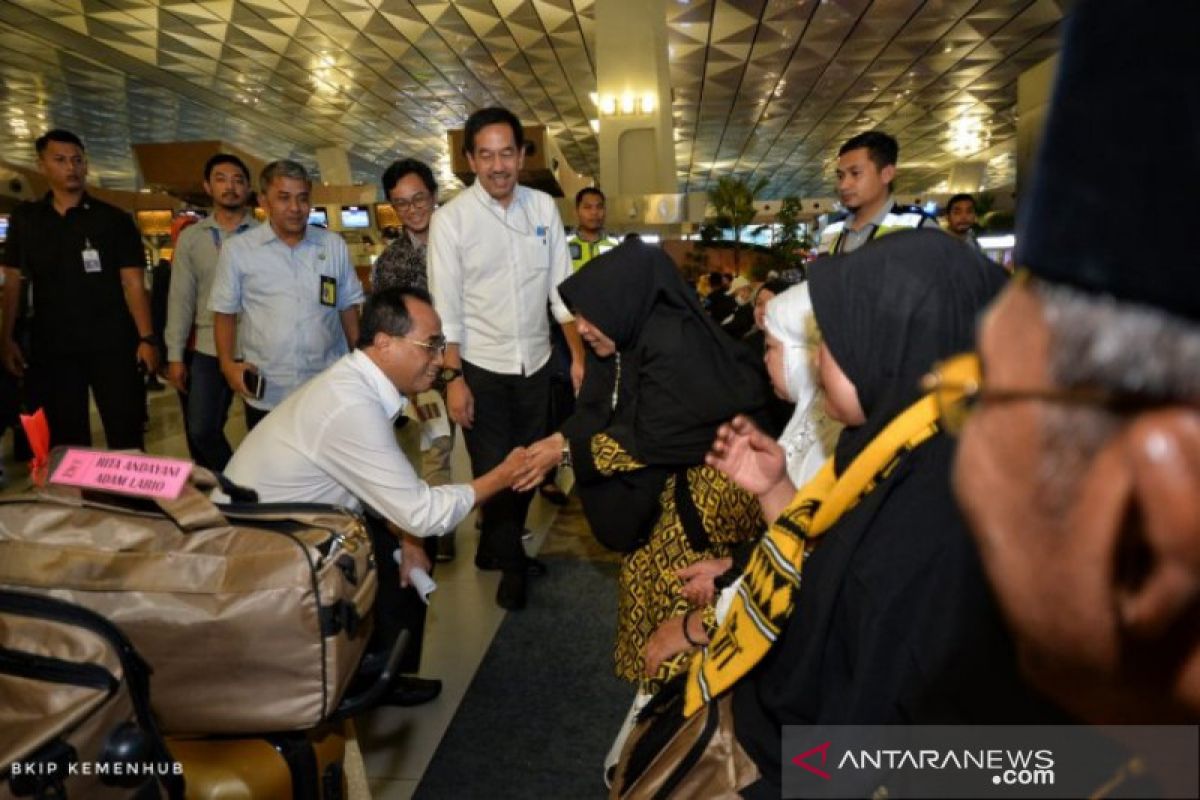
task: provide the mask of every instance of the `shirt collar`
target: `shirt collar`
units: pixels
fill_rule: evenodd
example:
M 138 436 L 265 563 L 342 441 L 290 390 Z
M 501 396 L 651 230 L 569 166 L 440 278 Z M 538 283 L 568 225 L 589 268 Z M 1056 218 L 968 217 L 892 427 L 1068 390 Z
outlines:
M 373 389 L 381 402 L 388 417 L 393 420 L 404 408 L 406 401 L 396 387 L 370 357 L 360 349 L 356 349 L 347 356 L 352 367 L 362 375 Z
M 418 242 L 413 237 L 405 228 L 402 232 L 402 239 L 406 242 L 409 249 L 419 252 L 425 248 L 427 243 Z
M 883 223 L 883 219 L 891 213 L 896 202 L 889 193 L 888 198 L 876 213 L 864 224 L 859 226 L 857 229 L 851 228 L 850 222 L 858 222 L 857 218 L 852 216 L 846 219 L 846 229 L 847 233 L 851 233 L 858 234 L 865 230 L 871 230 L 880 227 Z
M 82 208 L 86 210 L 90 209 L 90 205 L 93 199 L 90 194 L 84 191 L 78 203 L 74 206 L 67 209 L 68 211 L 74 208 Z M 47 208 L 54 210 L 53 191 L 47 191 L 43 197 L 43 202 Z
M 263 229 L 262 239 L 260 243 L 265 245 L 275 241 L 282 243 L 269 220 L 257 227 Z M 306 226 L 305 232 L 303 237 L 297 245 L 297 247 L 307 244 L 318 244 L 313 235 L 314 226 Z
M 472 184 L 471 189 L 477 192 L 477 196 L 485 203 L 495 208 L 498 212 L 503 213 L 510 211 L 515 207 L 523 204 L 525 194 L 523 186 L 518 183 L 514 186 L 513 197 L 513 201 L 507 209 L 504 207 L 483 188 L 477 176 L 476 179 Z
M 256 221 L 251 209 L 247 208 L 244 213 L 242 220 L 233 228 L 233 233 L 241 233 L 255 225 Z M 215 214 L 210 214 L 195 224 L 198 226 L 209 228 L 220 228 L 215 219 Z

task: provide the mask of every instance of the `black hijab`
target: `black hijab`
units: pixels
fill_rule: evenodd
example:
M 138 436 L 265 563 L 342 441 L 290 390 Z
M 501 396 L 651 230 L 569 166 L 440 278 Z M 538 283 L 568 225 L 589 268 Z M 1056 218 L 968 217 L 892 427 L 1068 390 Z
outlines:
M 822 259 L 812 267 L 809 282 L 815 316 L 824 341 L 841 368 L 856 388 L 867 421 L 862 425 L 844 430 L 838 441 L 834 459 L 839 474 L 891 420 L 921 396 L 920 379 L 936 362 L 954 354 L 973 349 L 976 318 L 1004 284 L 1006 274 L 974 248 L 936 229 L 888 234 L 851 253 Z
M 606 430 L 632 455 L 644 464 L 689 466 L 701 463 L 720 424 L 738 413 L 757 413 L 767 401 L 761 363 L 754 353 L 722 332 L 703 309 L 665 251 L 639 241 L 626 242 L 591 261 L 558 287 L 564 302 L 614 341 L 621 359 L 617 409 L 606 415 L 617 378 L 614 359 L 590 359 L 580 396 L 581 418 L 570 421 L 564 430 L 572 436 Z

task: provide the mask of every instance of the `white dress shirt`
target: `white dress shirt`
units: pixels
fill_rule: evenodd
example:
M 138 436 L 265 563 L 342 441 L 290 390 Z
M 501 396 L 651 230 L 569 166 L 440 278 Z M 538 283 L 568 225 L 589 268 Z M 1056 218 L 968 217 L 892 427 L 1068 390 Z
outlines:
M 249 404 L 260 409 L 271 409 L 302 384 L 324 370 L 349 350 L 339 313 L 364 301 L 363 288 L 349 260 L 348 248 L 340 235 L 309 225 L 302 240 L 292 248 L 279 239 L 270 224 L 264 224 L 229 240 L 221 251 L 209 301 L 210 311 L 241 315 L 237 340 L 242 358 L 257 366 L 266 382 L 263 400 L 246 399 Z
M 353 351 L 295 392 L 251 430 L 228 464 L 224 474 L 236 483 L 257 490 L 261 502 L 311 502 L 341 505 L 357 511 L 365 505 L 410 534 L 422 537 L 440 535 L 455 528 L 474 506 L 475 496 L 472 486 L 463 484 L 431 487 L 420 479 L 397 444 L 391 423 L 407 402 L 375 363 L 363 351 Z M 219 492 L 214 492 L 214 500 L 228 500 Z
M 551 352 L 546 308 L 548 299 L 555 319 L 564 324 L 573 320 L 558 294 L 557 286 L 571 274 L 571 264 L 561 219 L 553 199 L 545 193 L 518 185 L 507 209 L 494 199 L 476 182 L 434 213 L 430 225 L 429 252 L 429 286 L 448 341 L 459 345 L 461 358 L 479 367 L 502 374 L 531 374 L 548 362 Z

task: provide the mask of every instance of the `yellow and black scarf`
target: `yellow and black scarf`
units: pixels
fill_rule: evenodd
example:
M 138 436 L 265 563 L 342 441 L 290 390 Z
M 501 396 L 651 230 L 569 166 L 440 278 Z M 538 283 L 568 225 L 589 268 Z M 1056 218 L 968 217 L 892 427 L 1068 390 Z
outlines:
M 759 662 L 774 643 L 793 610 L 804 561 L 816 540 L 891 473 L 902 458 L 938 432 L 939 401 L 929 394 L 907 408 L 875 437 L 840 476 L 835 475 L 834 460 L 830 458 L 811 481 L 802 488 L 755 548 L 727 616 L 709 644 L 690 662 L 685 695 L 684 714 L 690 716 L 729 688 Z

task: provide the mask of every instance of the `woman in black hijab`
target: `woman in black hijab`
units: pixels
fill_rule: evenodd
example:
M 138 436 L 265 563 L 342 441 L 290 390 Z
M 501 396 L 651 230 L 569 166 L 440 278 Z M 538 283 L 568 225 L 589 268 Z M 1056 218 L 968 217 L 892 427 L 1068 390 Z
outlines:
M 766 402 L 766 377 L 754 354 L 717 328 L 662 249 L 638 242 L 627 242 L 590 262 L 559 286 L 559 293 L 575 315 L 579 333 L 591 350 L 575 415 L 558 432 L 530 448 L 535 459 L 548 454 L 550 467 L 568 446 L 585 514 L 596 536 L 604 545 L 626 553 L 620 572 L 620 602 L 615 660 L 617 676 L 646 685 L 643 654 L 647 639 L 661 621 L 687 608 L 676 571 L 696 561 L 727 554 L 733 544 L 752 538 L 762 528 L 756 501 L 703 461 L 717 428 L 734 413 L 756 414 Z M 659 677 L 665 677 L 677 664 L 664 665 Z
M 831 463 L 798 493 L 783 473 L 780 448 L 743 418 L 721 429 L 709 460 L 757 495 L 772 526 L 744 573 L 742 586 L 722 627 L 690 663 L 683 712 L 689 716 L 730 691 L 736 739 L 758 768 L 757 783 L 735 788 L 748 797 L 780 796 L 781 726 L 792 724 L 897 724 L 1037 721 L 1044 712 L 1018 679 L 1014 656 L 949 486 L 954 443 L 939 431 L 936 400 L 922 394 L 921 379 L 936 362 L 973 347 L 975 319 L 1003 284 L 1002 270 L 966 245 L 936 230 L 892 234 L 849 254 L 818 261 L 809 278 L 814 313 L 823 336 L 820 369 L 830 415 L 846 424 Z M 755 638 L 744 629 L 747 616 L 755 617 L 765 635 Z M 737 629 L 738 654 L 720 659 Z

